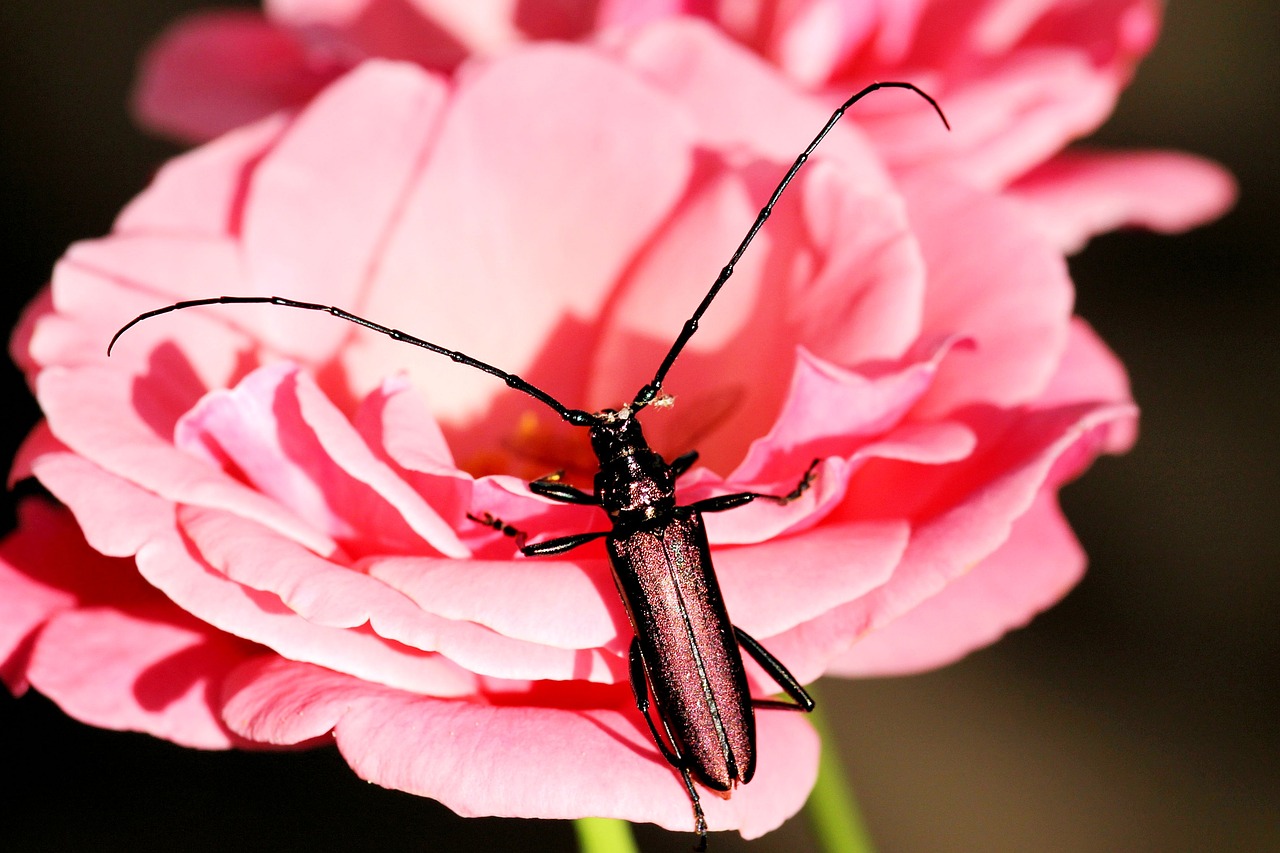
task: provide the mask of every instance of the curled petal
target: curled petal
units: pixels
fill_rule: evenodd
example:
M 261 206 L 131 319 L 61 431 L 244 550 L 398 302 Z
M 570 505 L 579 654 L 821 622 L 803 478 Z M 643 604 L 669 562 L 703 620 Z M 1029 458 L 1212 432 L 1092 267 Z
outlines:
M 340 540 L 364 539 L 366 547 L 373 547 L 363 529 L 367 526 L 377 531 L 377 548 L 398 551 L 416 551 L 426 544 L 456 558 L 468 553 L 454 532 L 431 506 L 368 448 L 351 427 L 349 422 L 297 368 L 281 362 L 253 373 L 231 392 L 213 392 L 181 419 L 175 432 L 175 444 L 194 453 L 205 452 L 213 462 L 227 461 L 257 489 L 304 516 L 323 521 L 326 531 Z
M 285 509 L 279 503 L 225 475 L 219 468 L 180 450 L 160 439 L 135 404 L 129 376 L 99 368 L 86 368 L 78 371 L 48 370 L 41 372 L 36 392 L 49 419 L 52 431 L 67 447 L 113 476 L 173 501 L 234 510 L 270 526 L 319 553 L 331 553 L 337 545 L 318 528 Z M 168 402 L 158 395 L 145 395 L 158 408 Z M 85 418 L 77 415 L 87 409 L 101 414 L 97 418 Z
M 746 458 L 734 474 L 732 479 L 749 483 L 762 476 L 777 476 L 783 469 L 794 469 L 805 457 L 834 456 L 851 457 L 866 441 L 890 433 L 930 388 L 943 358 L 958 341 L 944 341 L 927 358 L 891 368 L 864 372 L 844 369 L 801 350 L 784 408 L 770 433 L 754 441 Z

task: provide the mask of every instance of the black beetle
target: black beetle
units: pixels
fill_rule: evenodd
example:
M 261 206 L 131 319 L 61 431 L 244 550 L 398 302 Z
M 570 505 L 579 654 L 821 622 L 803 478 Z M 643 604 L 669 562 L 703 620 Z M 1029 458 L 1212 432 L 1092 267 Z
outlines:
M 781 662 L 729 620 L 713 569 L 702 514 L 728 510 L 761 498 L 783 504 L 799 497 L 811 484 L 819 460 L 814 460 L 791 492 L 784 495 L 743 492 L 718 496 L 681 506 L 675 500 L 675 480 L 698 459 L 693 450 L 668 463 L 648 446 L 636 414 L 659 399 L 665 377 L 791 180 L 849 107 L 873 91 L 885 88 L 908 89 L 926 100 L 949 127 L 937 101 L 909 82 L 877 82 L 867 86 L 840 105 L 782 178 L 730 259 L 679 334 L 652 378 L 626 406 L 593 413 L 568 407 L 526 380 L 472 357 L 351 314 L 340 308 L 278 297 L 222 296 L 180 302 L 140 314 L 117 331 L 108 347 L 108 356 L 123 333 L 145 319 L 182 309 L 217 304 L 265 304 L 324 312 L 501 378 L 510 387 L 543 402 L 569 424 L 587 427 L 598 465 L 593 492 L 581 491 L 553 475 L 529 483 L 531 492 L 561 502 L 602 507 L 609 517 L 611 529 L 527 543 L 525 533 L 488 514 L 468 517 L 515 538 L 519 550 L 526 556 L 558 554 L 604 537 L 616 583 L 634 631 L 629 656 L 630 680 L 636 703 L 662 756 L 681 775 L 693 809 L 699 850 L 705 850 L 707 827 L 694 781 L 723 796 L 751 780 L 755 770 L 755 708 L 813 711 L 814 701 Z M 750 655 L 793 701 L 758 699 L 750 695 L 740 648 Z

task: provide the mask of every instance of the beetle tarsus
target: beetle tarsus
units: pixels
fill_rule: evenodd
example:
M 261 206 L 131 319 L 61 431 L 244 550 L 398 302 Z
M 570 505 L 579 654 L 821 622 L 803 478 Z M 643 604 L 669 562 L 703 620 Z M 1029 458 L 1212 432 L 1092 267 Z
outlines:
M 707 823 L 694 787 L 690 772 L 687 768 L 682 768 L 681 772 L 684 783 L 689 794 L 694 814 L 695 832 L 697 839 L 694 850 L 703 853 L 707 848 L 708 837 Z
M 784 505 L 800 498 L 812 485 L 816 478 L 816 471 L 822 459 L 814 458 L 797 485 L 791 492 L 782 496 L 765 496 L 780 505 Z
M 527 533 L 506 523 L 486 511 L 480 517 L 468 512 L 466 517 L 470 520 L 499 532 L 515 541 L 517 548 L 523 552 L 526 546 Z
M 811 486 L 816 478 L 816 471 L 821 459 L 814 459 L 795 488 L 785 495 L 777 495 L 755 492 L 743 492 L 717 496 L 698 501 L 688 506 L 701 513 L 721 512 L 738 507 L 759 499 L 769 500 L 780 505 L 785 505 L 801 497 Z

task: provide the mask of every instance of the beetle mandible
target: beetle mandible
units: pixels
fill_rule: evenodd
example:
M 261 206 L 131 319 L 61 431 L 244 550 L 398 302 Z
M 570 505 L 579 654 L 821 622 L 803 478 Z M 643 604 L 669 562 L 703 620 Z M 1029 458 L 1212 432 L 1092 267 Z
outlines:
M 118 330 L 108 345 L 108 356 L 124 332 L 143 320 L 182 309 L 219 304 L 264 304 L 323 312 L 502 379 L 511 388 L 539 400 L 570 425 L 586 427 L 598 464 L 593 493 L 580 490 L 552 475 L 529 483 L 530 492 L 556 501 L 601 507 L 609 517 L 611 529 L 527 543 L 525 533 L 486 513 L 467 517 L 512 537 L 525 556 L 561 554 L 593 540 L 604 538 L 613 574 L 634 632 L 629 651 L 629 678 L 635 702 L 663 759 L 680 774 L 692 807 L 698 850 L 705 850 L 707 827 L 695 782 L 726 798 L 737 785 L 749 783 L 755 771 L 755 708 L 813 711 L 815 703 L 794 676 L 757 641 L 731 623 L 714 574 L 702 514 L 732 509 L 760 499 L 784 504 L 798 498 L 812 484 L 819 461 L 815 458 L 792 491 L 782 496 L 744 491 L 677 505 L 674 482 L 698 459 L 694 450 L 667 462 L 646 443 L 637 414 L 661 399 L 664 380 L 743 254 L 770 215 L 779 198 L 818 145 L 853 104 L 874 91 L 886 88 L 906 89 L 926 100 L 949 129 L 946 117 L 935 100 L 911 82 L 875 82 L 841 104 L 783 176 L 729 260 L 678 335 L 653 376 L 627 405 L 594 413 L 568 407 L 525 379 L 472 357 L 331 306 L 278 297 L 222 296 L 183 301 L 140 314 Z M 752 698 L 748 686 L 741 651 L 754 659 L 792 701 Z

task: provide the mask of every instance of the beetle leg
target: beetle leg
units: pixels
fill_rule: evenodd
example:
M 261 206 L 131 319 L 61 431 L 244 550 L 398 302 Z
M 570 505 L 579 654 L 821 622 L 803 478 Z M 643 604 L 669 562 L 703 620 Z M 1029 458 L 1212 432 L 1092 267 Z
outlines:
M 543 556 L 560 554 L 578 547 L 589 542 L 609 535 L 609 531 L 599 531 L 550 539 L 520 547 L 521 552 L 526 556 Z
M 663 718 L 659 715 L 667 741 L 662 738 L 652 719 L 647 672 L 638 638 L 633 638 L 629 655 L 630 682 L 637 707 L 648 726 L 651 736 L 666 762 L 680 773 L 693 809 L 695 820 L 695 830 L 698 840 L 696 850 L 705 852 L 707 841 L 707 827 L 705 817 L 685 759 L 679 753 L 678 746 Z
M 769 652 L 757 641 L 735 625 L 733 631 L 740 645 L 765 671 L 785 693 L 793 699 L 794 703 L 768 699 L 753 699 L 754 707 L 802 711 L 807 713 L 814 710 L 815 702 L 802 686 L 780 661 Z
M 529 490 L 534 493 L 560 502 L 587 505 L 599 505 L 599 501 L 594 494 L 584 491 L 566 483 L 560 481 L 557 474 L 531 481 L 528 485 Z
M 810 488 L 815 478 L 820 459 L 814 459 L 797 485 L 792 491 L 784 495 L 775 495 L 753 492 L 741 492 L 708 498 L 689 505 L 692 509 L 702 513 L 719 512 L 735 508 L 759 499 L 770 500 L 782 506 L 797 499 Z
M 690 450 L 674 459 L 669 466 L 672 478 L 677 478 L 690 469 L 699 457 L 697 450 Z
M 637 707 L 647 724 L 654 741 L 667 763 L 678 769 L 684 769 L 685 762 L 673 740 L 670 747 L 662 738 L 652 720 L 647 675 L 638 639 L 633 638 L 630 649 L 629 662 L 630 682 Z M 670 740 L 670 733 L 667 729 L 666 735 Z M 664 720 L 663 727 L 666 731 L 666 725 Z
M 553 555 L 562 553 L 594 540 L 608 535 L 607 531 L 580 534 L 550 539 L 527 545 L 528 534 L 508 524 L 486 512 L 480 517 L 468 513 L 466 518 L 498 531 L 514 539 L 519 551 L 526 556 Z

